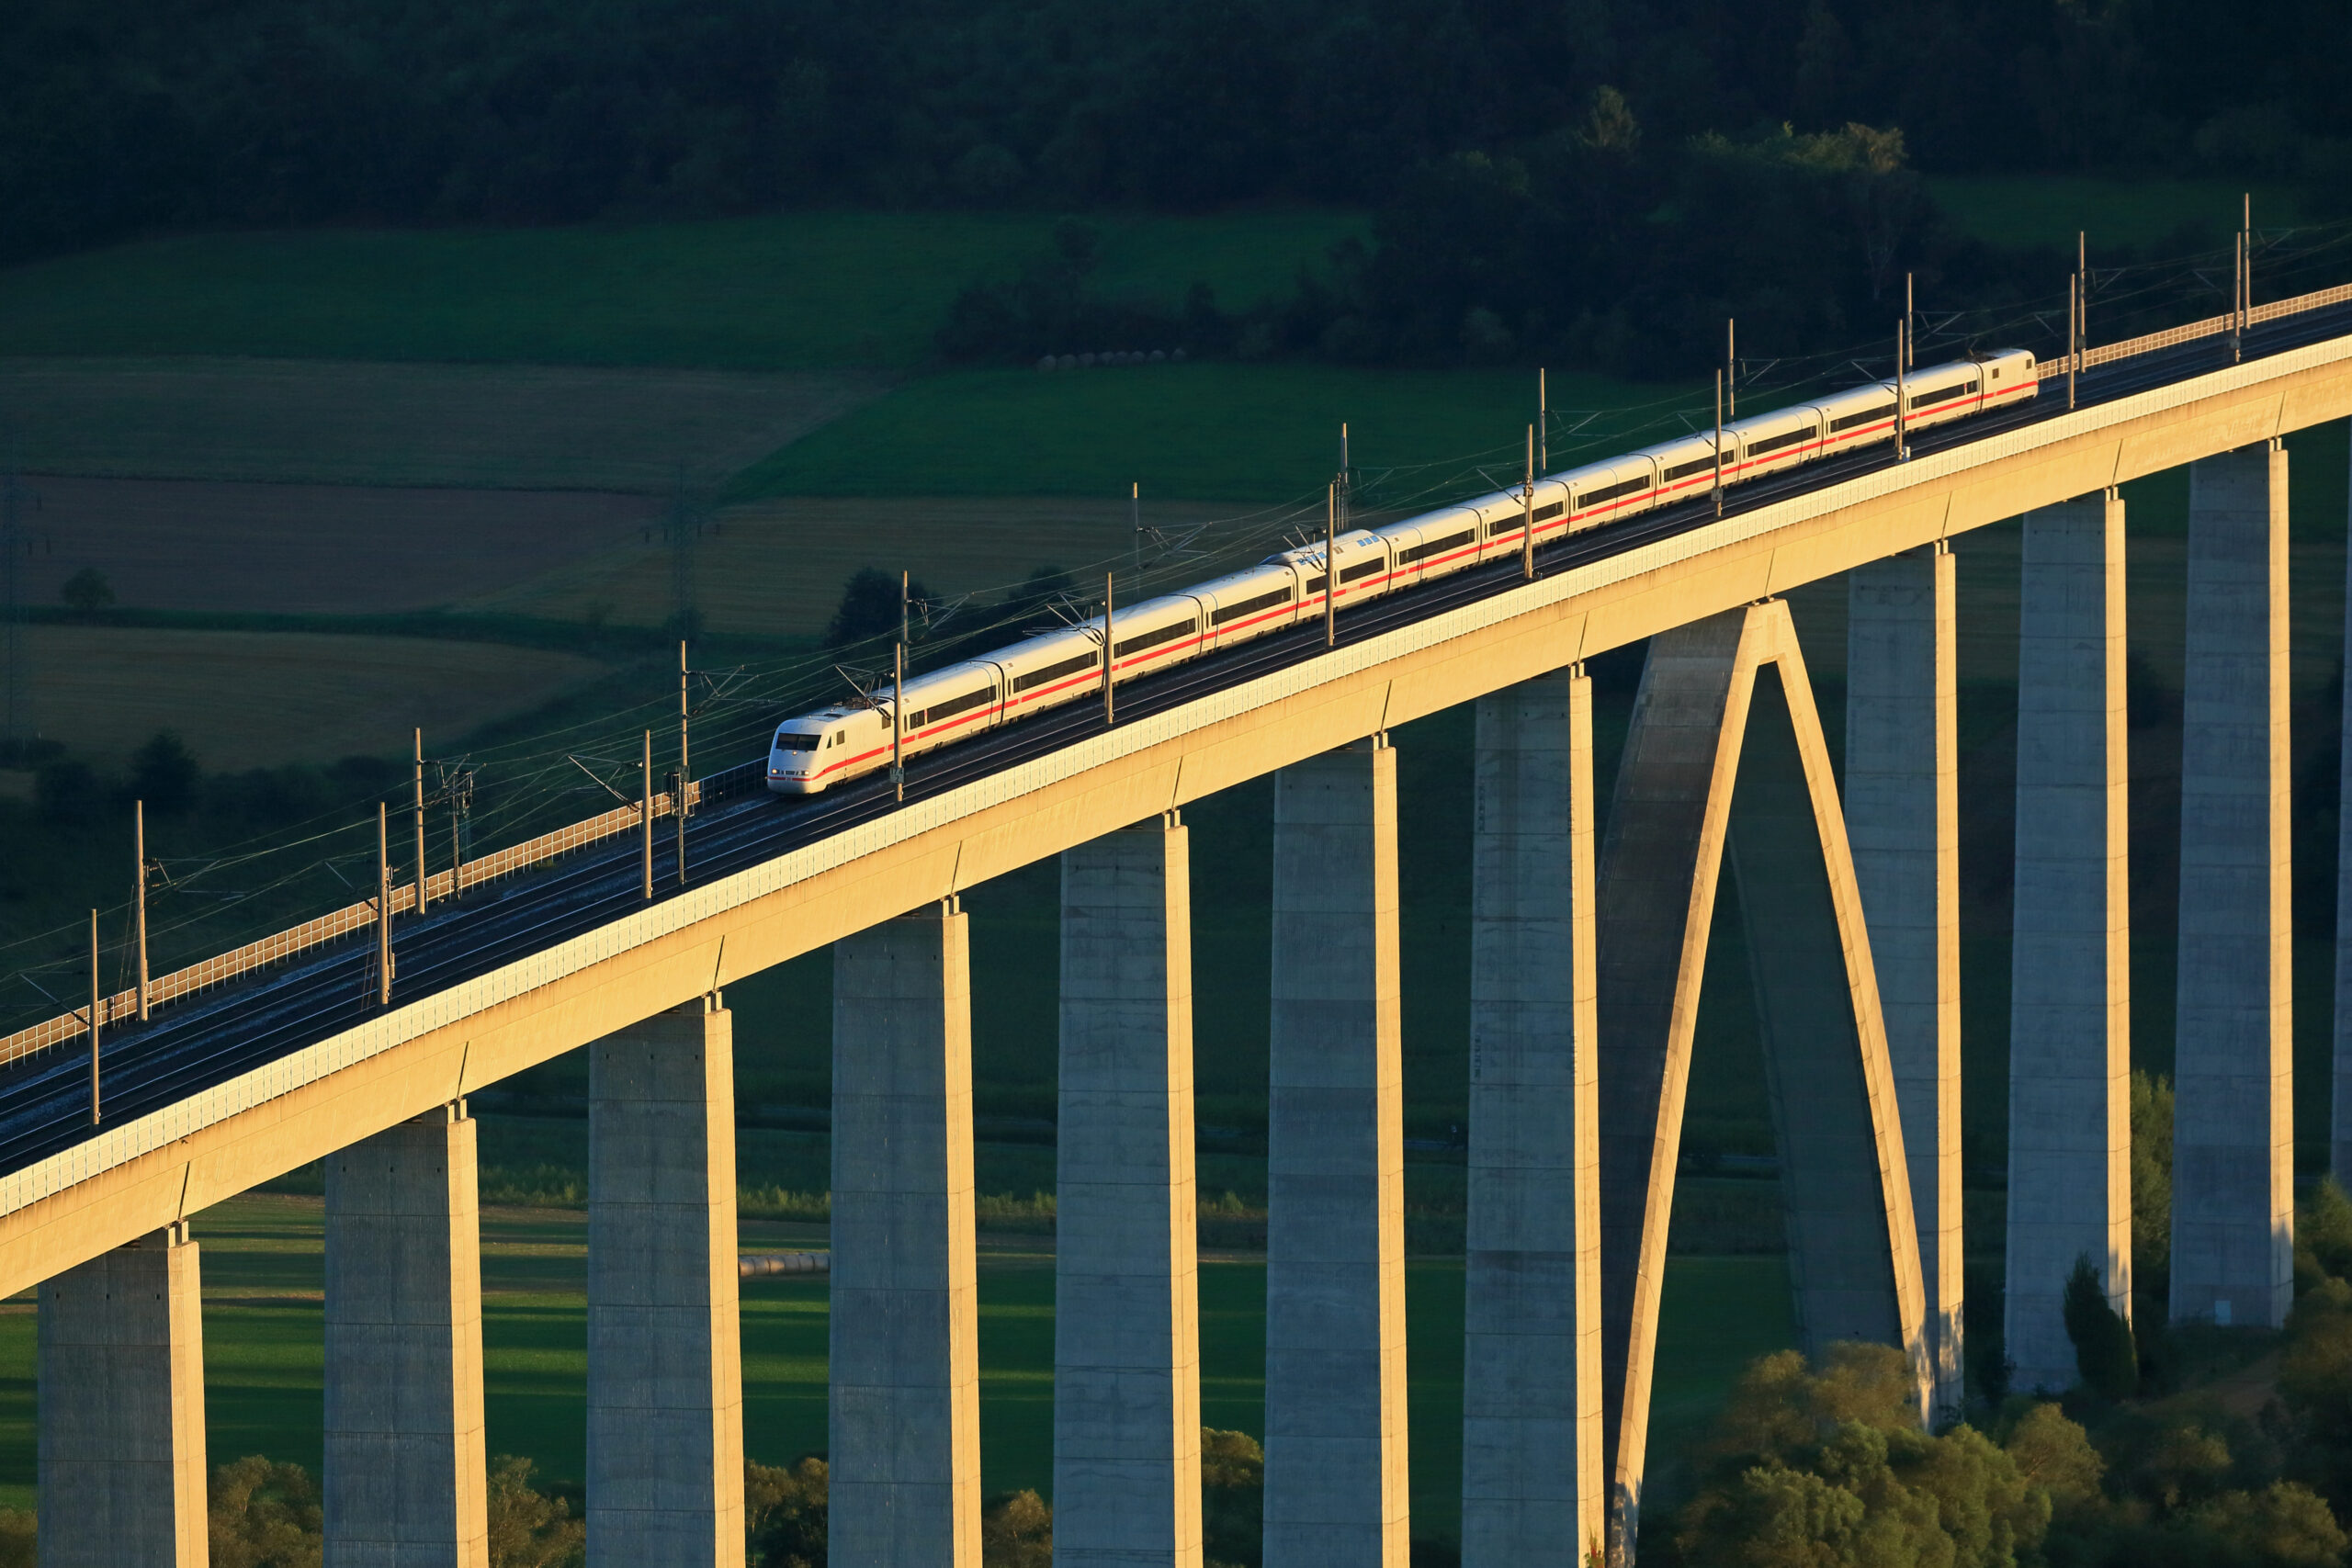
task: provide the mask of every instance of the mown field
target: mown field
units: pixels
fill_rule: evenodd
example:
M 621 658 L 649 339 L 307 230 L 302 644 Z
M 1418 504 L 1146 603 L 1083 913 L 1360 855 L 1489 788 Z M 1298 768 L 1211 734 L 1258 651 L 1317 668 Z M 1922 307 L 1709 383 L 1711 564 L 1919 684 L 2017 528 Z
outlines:
M 208 1453 L 214 1463 L 254 1452 L 314 1468 L 320 1463 L 322 1359 L 321 1212 L 317 1200 L 261 1196 L 235 1200 L 195 1218 L 204 1280 Z M 490 1210 L 482 1220 L 486 1414 L 491 1451 L 531 1456 L 543 1481 L 578 1483 L 584 1466 L 585 1216 L 578 1212 Z M 979 1259 L 982 1483 L 989 1493 L 1030 1486 L 1050 1495 L 1054 1279 L 1049 1242 L 986 1235 Z M 1774 1311 L 1777 1259 L 1677 1259 L 1668 1267 L 1658 1408 L 1661 1441 L 1678 1441 L 1711 1417 L 1730 1374 L 1748 1358 L 1792 1342 L 1785 1307 Z M 746 1451 L 774 1464 L 825 1449 L 827 1284 L 823 1279 L 767 1277 L 743 1282 L 741 1319 Z M 1430 1259 L 1408 1266 L 1410 1441 L 1416 1535 L 1453 1536 L 1459 1519 L 1462 1282 L 1459 1260 Z M 1203 1422 L 1263 1435 L 1263 1261 L 1213 1254 L 1201 1265 Z M 33 1311 L 22 1297 L 0 1308 L 0 1506 L 32 1506 L 34 1465 Z M 770 1251 L 825 1245 L 819 1226 L 743 1225 L 742 1249 Z
M 501 365 L 410 364 L 247 357 L 71 357 L 0 359 L 0 466 L 39 473 L 369 486 L 491 487 L 672 493 L 681 484 L 711 485 L 885 390 L 876 375 Z
M 1052 246 L 1052 215 L 841 212 L 684 223 L 416 231 L 348 230 L 198 235 L 157 240 L 0 270 L 0 355 L 213 355 L 776 370 L 901 369 L 927 360 L 944 308 L 979 277 L 1008 276 Z M 1110 296 L 1172 305 L 1198 280 L 1230 309 L 1287 292 L 1301 267 L 1318 268 L 1331 245 L 1365 229 L 1354 213 L 1272 210 L 1195 218 L 1107 215 L 1086 219 L 1101 238 L 1096 287 Z M 1071 352 L 1163 344 L 1073 344 Z
M 1933 197 L 1957 229 L 2002 247 L 2050 246 L 2073 254 L 2078 231 L 2086 233 L 2095 259 L 2101 247 L 2127 246 L 2141 249 L 2162 245 L 2189 229 L 2225 248 L 2240 220 L 2245 186 L 2220 179 L 2137 180 L 2057 175 L 2025 178 L 2011 176 L 1934 176 L 1925 182 Z M 2252 192 L 2257 226 L 2275 227 L 2298 220 L 2300 202 L 2290 188 L 2256 186 Z
M 906 570 L 944 604 L 973 595 L 968 617 L 1042 567 L 1062 568 L 1100 585 L 1084 569 L 1102 562 L 1125 574 L 1136 542 L 1125 497 L 1007 498 L 911 495 L 900 497 L 787 498 L 730 506 L 694 543 L 695 607 L 710 631 L 751 637 L 819 637 L 840 602 L 842 585 L 859 569 Z M 606 549 L 458 604 L 458 610 L 619 626 L 660 626 L 674 607 L 670 543 L 640 530 Z M 1238 515 L 1233 506 L 1154 500 L 1142 509 L 1143 523 L 1171 536 Z
M 351 754 L 396 754 L 416 725 L 450 741 L 503 714 L 546 702 L 604 674 L 606 666 L 587 657 L 558 651 L 423 638 L 37 625 L 20 631 L 37 732 L 117 766 L 157 730 L 175 729 L 206 768 L 232 772 L 290 761 L 325 762 Z

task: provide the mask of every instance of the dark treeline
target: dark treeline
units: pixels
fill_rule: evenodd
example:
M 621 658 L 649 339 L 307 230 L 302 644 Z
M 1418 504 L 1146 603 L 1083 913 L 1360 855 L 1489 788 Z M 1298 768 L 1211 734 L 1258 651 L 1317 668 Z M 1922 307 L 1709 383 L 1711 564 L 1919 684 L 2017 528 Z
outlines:
M 333 222 L 547 221 L 763 211 L 808 204 L 1202 208 L 1271 198 L 1384 206 L 1409 170 L 1464 152 L 1515 153 L 1580 123 L 1600 86 L 1614 86 L 1655 145 L 1716 131 L 1747 141 L 1784 121 L 1815 131 L 1854 122 L 1902 130 L 1917 165 L 1940 172 L 2164 167 L 2321 180 L 2342 173 L 2352 135 L 2352 96 L 2336 0 L 2220 7 L 2194 0 L 1758 0 L 1734 7 L 1701 0 L 1205 0 L 1187 6 L 1049 0 L 922 0 L 883 8 L 835 0 L 20 0 L 0 9 L 0 252 L 22 257 L 164 227 Z

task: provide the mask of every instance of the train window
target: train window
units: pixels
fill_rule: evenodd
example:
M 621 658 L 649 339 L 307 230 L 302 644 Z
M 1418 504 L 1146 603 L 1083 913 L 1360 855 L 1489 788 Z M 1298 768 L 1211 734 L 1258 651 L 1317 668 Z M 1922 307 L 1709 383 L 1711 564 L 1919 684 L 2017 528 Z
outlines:
M 1892 417 L 1896 411 L 1894 402 L 1890 401 L 1884 404 L 1844 415 L 1833 420 L 1830 427 L 1833 432 L 1843 431 Z
M 990 705 L 996 700 L 996 689 L 991 685 L 932 705 L 925 713 L 911 719 L 910 723 L 917 727 L 928 722 L 934 722 Z
M 1289 604 L 1291 599 L 1291 590 L 1286 586 L 1277 590 L 1218 607 L 1213 616 L 1212 625 L 1222 626 L 1238 617 L 1261 610 Z
M 1539 524 L 1559 516 L 1565 509 L 1565 502 L 1555 502 L 1536 508 L 1533 513 L 1534 520 Z
M 1582 493 L 1577 497 L 1577 504 L 1581 509 L 1633 494 L 1648 491 L 1651 487 L 1649 479 L 1645 476 L 1623 481 L 1600 490 Z M 1712 457 L 1707 463 L 1712 466 Z
M 1012 684 L 1014 692 L 1026 691 L 1044 683 L 1070 674 L 1095 668 L 1098 663 L 1098 656 L 1091 649 L 1085 653 L 1060 660 L 1052 665 L 1017 676 Z
M 1342 570 L 1340 574 L 1340 580 L 1342 584 L 1355 581 L 1384 570 L 1385 566 L 1385 558 L 1377 557 Z
M 1813 439 L 1816 434 L 1815 426 L 1810 424 L 1749 444 L 1747 450 L 1751 457 L 1781 450 Z
M 1476 536 L 1474 529 L 1435 539 L 1429 540 L 1400 552 L 1398 561 L 1400 565 L 1414 563 L 1447 550 L 1474 543 Z
M 780 751 L 796 752 L 810 751 L 817 749 L 822 738 L 818 736 L 792 733 L 779 733 L 775 739 L 775 749 Z
M 1964 383 L 1954 383 L 1939 388 L 1933 389 L 1913 395 L 1909 400 L 1909 408 L 1916 410 L 1932 403 L 1942 401 L 1973 389 L 1972 385 Z
M 1679 464 L 1666 470 L 1662 477 L 1664 482 L 1670 483 L 1697 475 L 1712 472 L 1715 466 L 1715 457 L 1711 453 L 1704 457 Z
M 1197 622 L 1194 618 L 1186 620 L 1120 640 L 1114 649 L 1115 656 L 1121 657 L 1164 644 L 1193 633 L 1197 629 Z

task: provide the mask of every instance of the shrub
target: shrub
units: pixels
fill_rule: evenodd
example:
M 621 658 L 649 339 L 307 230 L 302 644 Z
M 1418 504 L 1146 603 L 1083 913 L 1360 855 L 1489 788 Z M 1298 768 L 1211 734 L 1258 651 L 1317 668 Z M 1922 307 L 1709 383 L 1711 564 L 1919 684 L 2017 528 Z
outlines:
M 2123 1399 L 2138 1391 L 2138 1364 L 2131 1325 L 2111 1307 L 2098 1270 L 2086 1256 L 2079 1256 L 2064 1286 L 2063 1310 L 2066 1331 L 2075 1348 L 2078 1371 L 2085 1386 L 2104 1399 Z
M 488 1526 L 491 1568 L 578 1568 L 586 1562 L 584 1521 L 572 1517 L 568 1504 L 532 1486 L 533 1463 L 529 1459 L 500 1455 L 490 1461 L 488 1479 Z
M 116 597 L 106 576 L 94 568 L 85 567 L 70 578 L 62 588 L 61 596 L 64 604 L 76 614 L 91 615 L 113 605 Z
M 322 1514 L 316 1483 L 303 1466 L 276 1462 L 257 1454 L 215 1468 L 211 1477 L 209 1500 L 209 1561 L 213 1568 L 319 1568 L 322 1549 Z
M 829 1469 L 825 1459 L 808 1455 L 788 1469 L 747 1462 L 745 1486 L 747 1559 L 753 1568 L 825 1568 L 827 1562 L 829 1491 Z

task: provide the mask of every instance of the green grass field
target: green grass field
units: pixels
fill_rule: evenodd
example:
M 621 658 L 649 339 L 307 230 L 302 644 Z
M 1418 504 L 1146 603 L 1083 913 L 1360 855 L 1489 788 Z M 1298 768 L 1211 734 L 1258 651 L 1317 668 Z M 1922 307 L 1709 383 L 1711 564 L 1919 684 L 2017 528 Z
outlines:
M 214 1464 L 254 1452 L 315 1468 L 320 1464 L 322 1363 L 321 1207 L 315 1199 L 250 1196 L 197 1217 L 205 1290 L 208 1453 Z M 482 1223 L 486 1416 L 491 1451 L 532 1457 L 543 1481 L 577 1482 L 584 1471 L 585 1217 L 575 1212 L 491 1211 Z M 983 1481 L 988 1493 L 1031 1486 L 1050 1496 L 1054 1273 L 1049 1246 L 983 1239 L 979 1274 Z M 1659 1359 L 1657 1452 L 1668 1459 L 1712 1418 L 1730 1378 L 1748 1359 L 1793 1342 L 1779 1259 L 1676 1258 L 1668 1266 Z M 827 1281 L 774 1276 L 744 1282 L 741 1313 L 746 1450 L 775 1464 L 826 1448 Z M 1459 1530 L 1462 1273 L 1459 1260 L 1428 1259 L 1408 1265 L 1409 1400 L 1415 1534 L 1451 1538 Z M 1201 1266 L 1204 1424 L 1263 1435 L 1263 1261 L 1223 1257 Z M 34 1504 L 34 1313 L 20 1301 L 0 1309 L 0 1506 Z M 751 1251 L 808 1244 L 817 1230 L 746 1224 L 742 1243 Z
M 2095 261 L 2102 246 L 2143 248 L 2163 245 L 2188 227 L 2202 231 L 2207 243 L 2225 245 L 2240 221 L 2244 186 L 2222 180 L 2131 179 L 2039 175 L 2031 176 L 1932 176 L 1925 183 L 1955 227 L 1977 239 L 2006 247 L 2054 246 L 2072 254 L 2078 231 L 2086 232 Z M 2253 191 L 2256 226 L 2290 224 L 2298 219 L 2298 202 L 2291 190 L 2260 186 Z
M 515 230 L 341 231 L 188 235 L 67 256 L 0 272 L 0 355 L 213 355 L 761 369 L 902 368 L 926 360 L 947 302 L 978 277 L 1008 275 L 1051 245 L 1051 216 L 943 213 L 813 213 L 706 222 Z M 1301 266 L 1317 267 L 1333 243 L 1364 231 L 1363 219 L 1345 212 L 1263 211 L 1200 218 L 1109 215 L 1088 220 L 1102 237 L 1097 288 L 1109 295 L 1174 304 L 1194 280 L 1207 282 L 1228 309 L 1286 291 Z
M 915 380 L 752 466 L 731 487 L 734 496 L 901 494 L 910 495 L 1091 494 L 1124 498 L 1136 481 L 1147 496 L 1252 502 L 1319 495 L 1339 463 L 1340 425 L 1350 425 L 1351 457 L 1381 505 L 1429 504 L 1473 484 L 1512 482 L 1523 465 L 1524 431 L 1537 417 L 1535 376 L 1521 370 L 1373 370 L 1296 363 L 1216 363 L 1047 374 L 1028 369 L 956 372 Z M 1696 389 L 1640 386 L 1597 376 L 1554 374 L 1549 380 L 1555 468 L 1580 451 L 1622 451 L 1631 432 L 1684 428 L 1669 411 L 1697 408 Z M 1564 433 L 1589 412 L 1596 417 L 1572 438 Z

